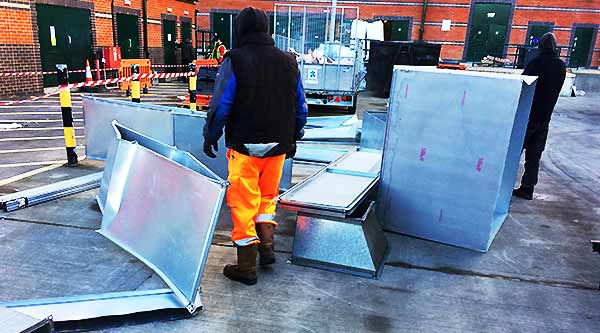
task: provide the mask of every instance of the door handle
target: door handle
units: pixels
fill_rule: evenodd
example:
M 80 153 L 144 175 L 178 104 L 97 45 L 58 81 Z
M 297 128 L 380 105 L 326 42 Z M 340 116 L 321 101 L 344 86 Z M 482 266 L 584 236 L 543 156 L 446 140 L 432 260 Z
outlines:
M 129 48 L 132 48 L 132 39 L 128 39 L 129 41 Z
M 67 35 L 68 39 L 68 44 L 71 45 L 72 43 L 72 39 L 70 35 Z

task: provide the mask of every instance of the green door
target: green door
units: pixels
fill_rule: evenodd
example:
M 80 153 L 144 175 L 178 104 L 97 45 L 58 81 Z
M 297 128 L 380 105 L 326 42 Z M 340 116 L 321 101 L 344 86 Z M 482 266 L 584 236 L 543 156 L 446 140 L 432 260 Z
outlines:
M 384 40 L 389 41 L 406 41 L 411 39 L 411 36 L 409 36 L 409 32 L 410 22 L 411 21 L 403 19 L 401 20 L 384 20 Z
M 185 42 L 185 40 L 189 38 L 191 41 L 192 33 L 192 26 L 190 22 L 181 22 L 180 27 L 181 43 Z
M 510 15 L 511 4 L 483 3 L 476 3 L 473 8 L 473 13 L 470 25 L 470 33 L 468 37 L 468 46 L 466 56 L 466 61 L 479 61 L 485 56 L 490 55 L 499 57 L 503 56 L 506 40 Z
M 117 35 L 118 45 L 121 49 L 121 54 L 123 59 L 136 59 L 140 57 L 139 46 L 139 37 L 138 18 L 137 16 L 122 14 L 116 14 L 117 30 Z
M 569 62 L 569 67 L 577 68 L 578 67 L 586 67 L 589 65 L 590 49 L 592 46 L 592 41 L 595 30 L 594 28 L 580 27 L 576 27 L 575 30 L 573 39 L 571 47 L 573 48 L 571 51 Z
M 539 40 L 545 33 L 554 31 L 552 25 L 548 24 L 530 24 L 529 31 L 529 32 L 526 37 L 525 44 L 530 45 L 536 45 L 535 40 L 539 41 Z
M 234 36 L 233 35 L 233 28 L 234 14 L 226 13 L 219 13 L 213 12 L 212 15 L 213 29 L 213 33 L 217 34 L 221 41 L 225 46 L 228 49 L 232 48 Z
M 176 29 L 176 22 L 169 20 L 162 20 L 163 32 L 163 43 L 164 59 L 165 65 L 176 65 L 176 45 L 175 43 L 177 38 Z M 166 68 L 166 72 L 177 72 L 177 68 Z
M 70 70 L 84 69 L 87 60 L 92 58 L 90 19 L 90 11 L 85 9 L 71 8 L 59 6 L 36 4 L 38 29 L 41 57 L 42 71 L 56 71 L 56 64 L 66 64 Z M 44 75 L 43 83 L 45 87 L 59 85 L 55 75 Z M 82 82 L 85 77 L 85 73 L 70 73 L 70 78 L 71 82 Z

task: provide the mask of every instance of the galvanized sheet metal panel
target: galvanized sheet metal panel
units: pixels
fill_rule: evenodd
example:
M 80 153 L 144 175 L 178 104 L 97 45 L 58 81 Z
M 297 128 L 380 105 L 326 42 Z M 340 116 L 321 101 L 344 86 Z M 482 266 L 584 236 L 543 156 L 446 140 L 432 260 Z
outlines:
M 395 70 L 389 114 L 377 211 L 386 229 L 419 237 L 481 251 L 487 251 L 496 233 L 506 217 L 516 175 L 534 88 L 534 77 L 441 70 L 420 67 L 398 66 Z
M 151 268 L 171 287 L 184 307 L 192 306 L 195 302 L 198 287 L 219 212 L 225 193 L 226 183 L 190 155 L 147 138 L 137 135 L 133 131 L 120 129 L 117 123 L 115 129 L 119 130 L 117 151 L 114 162 L 113 170 L 120 170 L 112 175 L 107 192 L 106 204 L 101 228 L 99 232 L 135 256 Z M 158 153 L 148 148 L 162 145 Z
M 174 145 L 173 128 L 173 121 L 171 115 L 173 109 L 165 107 L 100 98 L 85 96 L 82 99 L 84 111 L 85 130 L 86 142 L 86 154 L 87 158 L 98 160 L 105 160 L 107 156 L 108 150 L 114 139 L 114 132 L 111 125 L 112 120 L 116 120 L 126 126 L 137 130 L 144 134 L 154 138 L 169 145 Z

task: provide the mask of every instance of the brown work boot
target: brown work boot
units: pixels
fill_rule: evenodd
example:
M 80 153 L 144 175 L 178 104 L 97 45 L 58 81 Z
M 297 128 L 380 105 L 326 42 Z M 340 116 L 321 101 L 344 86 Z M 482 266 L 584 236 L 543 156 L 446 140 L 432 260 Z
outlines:
M 260 259 L 259 262 L 261 266 L 265 266 L 270 265 L 275 263 L 274 242 L 274 225 L 270 223 L 257 223 L 256 226 L 257 233 L 260 240 L 260 245 L 259 243 L 258 250 Z
M 249 246 L 237 247 L 237 265 L 227 265 L 224 267 L 223 274 L 229 279 L 243 283 L 247 285 L 255 285 L 257 281 L 256 260 L 258 245 L 254 244 Z

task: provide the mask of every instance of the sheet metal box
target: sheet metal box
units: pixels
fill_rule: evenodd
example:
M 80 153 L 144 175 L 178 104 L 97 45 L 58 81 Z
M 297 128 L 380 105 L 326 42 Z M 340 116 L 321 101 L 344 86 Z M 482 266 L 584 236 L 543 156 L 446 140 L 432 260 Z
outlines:
M 397 66 L 394 71 L 389 110 L 377 211 L 385 229 L 434 241 L 486 252 L 507 216 L 535 87 L 536 77 L 514 75 L 445 70 L 425 67 Z

